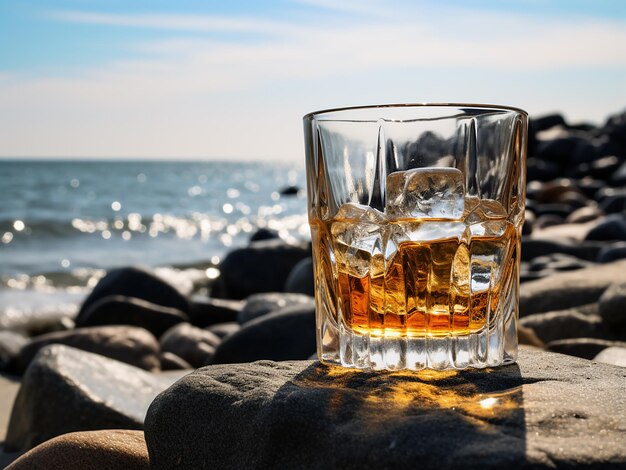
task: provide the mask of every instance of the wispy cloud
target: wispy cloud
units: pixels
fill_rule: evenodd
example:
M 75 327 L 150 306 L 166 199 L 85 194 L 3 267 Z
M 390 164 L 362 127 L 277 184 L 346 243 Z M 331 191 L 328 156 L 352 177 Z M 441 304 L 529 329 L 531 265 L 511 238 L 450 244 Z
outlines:
M 59 154 L 85 153 L 95 146 L 98 154 L 260 156 L 280 138 L 283 146 L 272 150 L 286 157 L 300 151 L 299 117 L 313 101 L 322 103 L 334 88 L 344 90 L 344 103 L 361 100 L 353 84 L 341 82 L 348 76 L 366 83 L 372 75 L 386 74 L 390 85 L 399 77 L 409 76 L 426 88 L 419 95 L 426 98 L 446 92 L 436 80 L 443 70 L 462 90 L 488 88 L 494 84 L 477 82 L 490 73 L 494 81 L 503 73 L 557 71 L 564 68 L 626 68 L 626 55 L 615 52 L 626 49 L 626 21 L 539 19 L 529 16 L 467 10 L 417 7 L 378 12 L 378 4 L 342 3 L 344 10 L 360 12 L 341 21 L 303 21 L 258 19 L 233 15 L 118 14 L 78 11 L 58 11 L 51 14 L 56 21 L 119 27 L 163 30 L 162 39 L 138 41 L 128 45 L 140 58 L 116 60 L 58 76 L 27 76 L 0 70 L 0 108 L 6 111 L 0 118 L 0 154 L 51 152 Z M 262 40 L 248 41 L 231 40 L 230 33 L 252 33 L 261 35 Z M 327 10 L 335 7 L 325 0 L 305 0 L 309 4 Z M 229 33 L 222 36 L 180 35 L 181 31 Z M 510 88 L 511 96 L 527 96 L 532 92 Z M 250 110 L 256 104 L 273 104 L 271 109 Z M 280 129 L 290 128 L 295 135 L 286 140 Z M 415 87 L 406 91 L 407 99 L 415 95 Z M 243 129 L 249 138 L 240 138 Z

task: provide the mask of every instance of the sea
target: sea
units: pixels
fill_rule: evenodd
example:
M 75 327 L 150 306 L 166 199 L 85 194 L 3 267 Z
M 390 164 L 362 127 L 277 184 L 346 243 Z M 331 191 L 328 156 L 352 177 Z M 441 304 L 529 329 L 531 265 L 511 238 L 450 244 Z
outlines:
M 107 270 L 124 266 L 144 266 L 177 285 L 183 292 L 204 294 L 211 280 L 218 276 L 220 262 L 230 250 L 247 245 L 251 236 L 260 228 L 275 230 L 281 238 L 291 242 L 310 239 L 310 235 L 306 212 L 306 195 L 302 189 L 295 194 L 283 195 L 280 191 L 287 187 L 305 188 L 304 164 L 216 161 L 153 161 L 73 160 L 61 161 L 16 159 L 0 161 L 0 329 L 4 320 L 49 313 L 71 315 L 76 312 L 80 303 Z

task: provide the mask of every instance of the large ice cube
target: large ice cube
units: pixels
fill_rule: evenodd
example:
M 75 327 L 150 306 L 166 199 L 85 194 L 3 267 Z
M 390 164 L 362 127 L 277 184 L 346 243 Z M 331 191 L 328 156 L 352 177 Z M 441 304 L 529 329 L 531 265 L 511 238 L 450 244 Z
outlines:
M 461 171 L 454 168 L 432 167 L 426 167 L 391 173 L 386 178 L 386 198 L 385 215 L 391 219 L 413 218 L 424 219 L 441 219 L 458 220 L 462 218 L 464 210 L 464 177 Z

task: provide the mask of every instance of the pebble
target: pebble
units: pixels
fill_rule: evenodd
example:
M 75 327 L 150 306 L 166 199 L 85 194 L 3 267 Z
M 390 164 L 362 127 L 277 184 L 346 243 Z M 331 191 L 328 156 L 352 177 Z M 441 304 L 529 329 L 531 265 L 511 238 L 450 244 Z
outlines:
M 155 337 L 148 331 L 142 328 L 125 326 L 102 326 L 79 328 L 68 331 L 50 333 L 32 338 L 22 349 L 17 360 L 18 369 L 22 374 L 39 351 L 46 346 L 52 344 L 61 344 L 107 357 L 147 370 L 160 370 L 160 362 L 158 356 L 159 344 Z
M 100 430 L 64 434 L 39 445 L 22 456 L 10 465 L 6 470 L 34 470 L 38 469 L 55 470 L 150 470 L 150 465 L 148 451 L 142 431 L 132 430 Z
M 221 343 L 221 338 L 210 331 L 199 328 L 187 323 L 182 323 L 172 328 L 165 333 L 160 340 L 161 352 L 170 352 L 181 358 L 190 364 L 194 368 L 201 367 L 208 364 L 213 356 L 216 348 Z
M 158 338 L 171 327 L 182 322 L 190 321 L 187 314 L 175 308 L 162 306 L 137 298 L 114 295 L 100 298 L 96 301 L 90 303 L 88 308 L 81 310 L 76 320 L 76 326 L 81 327 L 121 324 L 145 328 Z

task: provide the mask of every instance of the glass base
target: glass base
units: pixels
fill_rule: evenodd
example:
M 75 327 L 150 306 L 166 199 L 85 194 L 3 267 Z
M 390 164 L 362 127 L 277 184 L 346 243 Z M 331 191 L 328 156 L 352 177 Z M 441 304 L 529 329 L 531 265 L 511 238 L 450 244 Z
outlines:
M 414 370 L 429 369 L 440 370 L 493 367 L 515 362 L 517 354 L 517 337 L 515 329 L 506 327 L 501 321 L 490 327 L 469 335 L 436 337 L 386 336 L 363 335 L 343 327 L 330 324 L 322 324 L 319 341 L 318 356 L 321 362 L 351 368 L 370 370 Z

